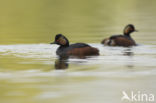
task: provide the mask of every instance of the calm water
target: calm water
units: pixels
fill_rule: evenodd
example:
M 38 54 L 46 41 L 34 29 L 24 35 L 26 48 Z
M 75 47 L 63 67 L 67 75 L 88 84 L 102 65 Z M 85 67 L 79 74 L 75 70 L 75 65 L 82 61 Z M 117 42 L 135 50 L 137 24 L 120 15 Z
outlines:
M 0 10 L 1 14 L 0 19 L 0 103 L 76 103 L 131 103 L 127 101 L 121 101 L 122 91 L 126 91 L 128 94 L 132 91 L 156 95 L 156 35 L 156 20 L 155 22 L 156 14 L 155 12 L 156 8 L 156 0 L 108 0 L 110 1 L 102 0 L 84 0 L 86 1 L 78 0 L 25 0 L 27 1 L 19 0 L 7 0 L 5 1 L 0 1 Z M 60 60 L 55 53 L 58 46 L 49 44 L 57 33 L 62 33 L 68 37 L 71 43 L 80 42 L 85 42 L 99 49 L 100 51 L 100 56 L 87 57 L 86 59 L 71 58 L 67 60 Z M 109 47 L 101 45 L 100 42 L 103 38 L 116 33 L 118 34 L 122 33 L 124 26 L 130 23 L 134 24 L 139 31 L 132 34 L 133 37 L 140 46 L 130 48 L 116 47 Z

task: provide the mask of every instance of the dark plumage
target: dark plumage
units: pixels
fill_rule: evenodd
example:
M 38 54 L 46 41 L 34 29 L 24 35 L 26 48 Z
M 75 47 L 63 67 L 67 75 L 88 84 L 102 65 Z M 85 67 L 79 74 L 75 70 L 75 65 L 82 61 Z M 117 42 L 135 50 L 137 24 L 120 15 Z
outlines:
M 55 37 L 55 41 L 52 43 L 50 44 L 57 44 L 61 46 L 57 49 L 56 54 L 60 56 L 86 56 L 99 55 L 99 50 L 96 48 L 90 46 L 90 45 L 83 43 L 77 43 L 69 45 L 69 42 L 67 38 L 61 34 L 57 34 Z
M 130 34 L 133 32 L 138 31 L 134 29 L 136 28 L 131 24 L 130 24 L 128 25 L 124 28 L 124 34 L 122 35 L 114 35 L 110 37 L 103 40 L 102 41 L 101 43 L 105 45 L 112 46 L 124 46 L 122 47 L 136 46 L 136 44 L 134 40 L 132 39 Z

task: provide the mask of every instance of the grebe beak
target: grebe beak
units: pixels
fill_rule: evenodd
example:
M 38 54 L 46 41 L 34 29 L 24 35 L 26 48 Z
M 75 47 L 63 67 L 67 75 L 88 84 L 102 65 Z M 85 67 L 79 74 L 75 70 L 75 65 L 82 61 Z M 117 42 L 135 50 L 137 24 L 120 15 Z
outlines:
M 54 42 L 50 43 L 51 44 L 56 44 L 55 40 Z

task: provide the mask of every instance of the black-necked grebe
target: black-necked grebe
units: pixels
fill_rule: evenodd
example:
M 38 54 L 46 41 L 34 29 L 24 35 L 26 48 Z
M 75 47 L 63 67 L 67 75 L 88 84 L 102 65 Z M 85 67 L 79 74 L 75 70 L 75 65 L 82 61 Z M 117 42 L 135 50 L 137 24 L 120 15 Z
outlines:
M 136 45 L 135 41 L 131 38 L 130 34 L 133 32 L 138 31 L 134 29 L 136 28 L 131 24 L 128 24 L 124 29 L 124 34 L 122 35 L 114 35 L 108 38 L 104 39 L 101 43 L 105 45 L 112 46 L 124 46 L 122 47 L 136 46 Z
M 99 55 L 99 50 L 96 48 L 90 46 L 90 45 L 83 43 L 77 43 L 69 45 L 69 42 L 67 38 L 61 34 L 57 34 L 55 37 L 55 41 L 52 43 L 50 44 L 57 44 L 61 46 L 57 49 L 56 54 L 60 56 L 86 56 Z

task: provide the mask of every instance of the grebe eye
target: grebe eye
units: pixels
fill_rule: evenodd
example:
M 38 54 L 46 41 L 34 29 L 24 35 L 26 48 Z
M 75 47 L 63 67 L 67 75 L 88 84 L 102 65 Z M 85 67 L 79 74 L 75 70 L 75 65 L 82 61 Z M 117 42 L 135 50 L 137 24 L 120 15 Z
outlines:
M 59 40 L 56 40 L 56 42 L 59 42 Z

